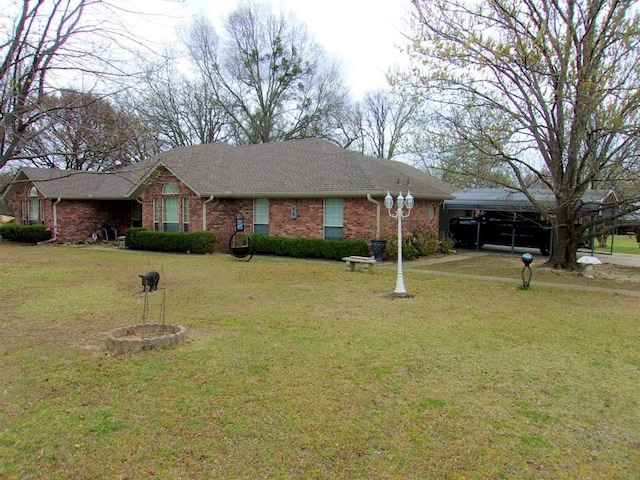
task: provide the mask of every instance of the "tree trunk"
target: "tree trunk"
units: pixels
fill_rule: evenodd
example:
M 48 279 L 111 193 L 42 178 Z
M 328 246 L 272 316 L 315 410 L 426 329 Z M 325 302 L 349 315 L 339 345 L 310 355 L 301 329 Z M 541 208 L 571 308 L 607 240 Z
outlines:
M 597 238 L 598 243 L 598 247 L 603 248 L 607 247 L 608 235 L 604 234 L 602 235 L 598 235 Z
M 559 268 L 573 270 L 577 270 L 577 258 L 576 254 L 578 246 L 578 239 L 574 228 L 570 228 L 573 224 L 573 217 L 570 209 L 564 208 L 560 208 L 556 213 L 556 225 L 554 229 L 554 234 L 551 259 L 550 257 L 550 263 L 553 268 Z

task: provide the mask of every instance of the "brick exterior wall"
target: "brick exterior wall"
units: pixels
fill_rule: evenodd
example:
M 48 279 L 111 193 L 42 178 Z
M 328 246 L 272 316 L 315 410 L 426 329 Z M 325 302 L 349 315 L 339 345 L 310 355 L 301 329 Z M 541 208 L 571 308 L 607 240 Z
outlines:
M 57 218 L 58 240 L 64 242 L 74 242 L 88 240 L 94 232 L 102 239 L 102 225 L 105 224 L 117 228 L 121 226 L 129 226 L 131 222 L 131 201 L 120 200 L 116 201 L 62 200 L 56 204 L 56 199 L 44 199 L 40 193 L 38 198 L 44 202 L 44 224 L 52 228 L 55 215 Z M 17 223 L 22 223 L 22 200 L 29 201 L 28 193 L 32 184 L 26 183 L 20 186 L 14 198 L 14 214 Z
M 88 239 L 94 232 L 103 239 L 102 225 L 109 227 L 108 232 L 109 238 L 113 240 L 111 227 L 122 233 L 131 223 L 131 201 L 92 201 L 62 200 L 57 206 L 58 227 L 62 241 L 80 241 Z
M 269 199 L 269 234 L 273 236 L 315 238 L 324 238 L 324 200 L 320 198 L 294 198 L 282 199 Z M 214 200 L 207 204 L 207 229 L 215 232 L 217 236 L 217 249 L 221 252 L 227 252 L 229 239 L 235 231 L 235 221 L 238 214 L 244 217 L 245 231 L 253 232 L 253 201 L 249 199 L 238 200 L 230 199 Z M 376 237 L 376 205 L 364 198 L 344 199 L 343 232 L 344 238 L 363 239 L 368 242 Z M 417 200 L 409 218 L 403 220 L 403 231 L 407 233 L 417 229 L 438 231 L 438 202 L 421 200 Z M 390 239 L 393 233 L 397 231 L 397 220 L 390 217 L 380 197 L 380 237 Z M 292 205 L 296 207 L 297 218 L 291 218 Z M 433 217 L 429 219 L 429 204 L 433 207 Z
M 175 182 L 178 186 L 178 197 L 189 199 L 189 231 L 199 231 L 203 229 L 204 208 L 206 210 L 206 229 L 214 232 L 217 236 L 217 252 L 227 252 L 230 237 L 235 231 L 236 217 L 243 216 L 246 231 L 251 233 L 253 229 L 253 199 L 209 199 L 198 197 L 184 184 L 165 170 L 159 172 L 153 183 L 149 185 L 142 200 L 142 226 L 150 230 L 154 230 L 153 217 L 153 198 L 161 199 L 163 185 L 167 182 Z M 94 231 L 101 237 L 102 224 L 126 227 L 130 226 L 133 200 L 112 201 L 62 200 L 56 206 L 58 228 L 61 241 L 82 241 L 88 239 Z M 273 236 L 317 238 L 323 238 L 324 199 L 320 198 L 278 198 L 269 200 L 269 234 Z M 344 238 L 363 239 L 368 242 L 376 237 L 376 205 L 364 198 L 344 198 L 343 227 Z M 439 222 L 439 201 L 416 200 L 410 217 L 402 221 L 405 234 L 417 229 L 437 231 Z M 388 240 L 397 230 L 397 220 L 390 217 L 383 203 L 383 198 L 378 198 L 380 205 L 380 237 Z M 28 200 L 29 183 L 25 183 L 18 191 L 14 200 L 14 213 L 17 222 L 21 222 L 21 200 Z M 44 199 L 44 224 L 52 226 L 54 200 Z M 291 218 L 292 206 L 297 209 L 297 218 Z M 180 209 L 180 231 L 183 226 L 182 209 Z M 429 217 L 429 206 L 433 210 L 433 218 Z M 162 228 L 162 217 L 160 217 L 160 228 Z

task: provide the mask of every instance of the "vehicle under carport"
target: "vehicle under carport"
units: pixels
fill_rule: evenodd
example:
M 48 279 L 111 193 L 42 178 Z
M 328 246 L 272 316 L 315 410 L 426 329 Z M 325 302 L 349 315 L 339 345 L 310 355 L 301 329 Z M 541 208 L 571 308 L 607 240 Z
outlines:
M 539 248 L 543 255 L 548 255 L 553 244 L 553 231 L 551 222 L 555 209 L 555 199 L 550 191 L 539 189 L 531 192 L 538 205 L 534 205 L 524 193 L 513 189 L 503 188 L 477 188 L 458 191 L 453 193 L 454 199 L 444 201 L 441 229 L 445 230 L 451 235 L 458 246 L 479 249 L 486 245 L 499 245 L 511 247 L 512 254 L 516 247 Z M 602 210 L 602 205 L 611 192 L 603 190 L 590 190 L 584 195 L 582 209 L 592 211 L 594 215 L 602 215 L 608 213 Z M 588 246 L 588 239 L 585 239 L 584 246 Z
M 486 244 L 512 246 L 512 248 L 521 247 L 536 248 L 545 256 L 549 254 L 552 238 L 551 226 L 538 214 L 531 212 L 487 211 L 481 215 L 472 217 L 455 217 L 450 220 L 449 233 L 455 242 L 456 246 L 468 248 L 481 248 Z

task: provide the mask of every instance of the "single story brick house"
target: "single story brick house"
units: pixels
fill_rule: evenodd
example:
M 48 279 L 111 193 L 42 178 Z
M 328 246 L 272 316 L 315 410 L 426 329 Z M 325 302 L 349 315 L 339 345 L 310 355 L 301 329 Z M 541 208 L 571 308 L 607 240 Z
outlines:
M 229 239 L 235 230 L 237 218 L 242 218 L 248 231 L 276 236 L 338 239 L 347 238 L 365 239 L 389 238 L 396 229 L 396 221 L 387 214 L 383 200 L 388 190 L 396 197 L 400 189 L 405 196 L 408 183 L 416 204 L 404 225 L 405 233 L 416 229 L 438 231 L 440 206 L 444 200 L 453 198 L 451 186 L 405 163 L 361 155 L 320 139 L 306 139 L 245 146 L 233 146 L 221 143 L 177 148 L 151 159 L 108 173 L 84 172 L 23 167 L 19 170 L 2 197 L 13 200 L 16 222 L 24 224 L 43 223 L 56 231 L 56 240 L 66 242 L 84 241 L 94 234 L 104 236 L 103 226 L 121 236 L 130 225 L 159 231 L 186 231 L 209 230 L 217 234 L 219 251 L 225 251 Z

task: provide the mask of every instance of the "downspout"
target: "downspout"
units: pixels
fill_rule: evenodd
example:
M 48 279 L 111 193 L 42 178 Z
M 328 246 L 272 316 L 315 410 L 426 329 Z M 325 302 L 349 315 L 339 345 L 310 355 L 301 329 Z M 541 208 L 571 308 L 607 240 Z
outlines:
M 376 234 L 375 239 L 380 239 L 380 202 L 374 199 L 373 198 L 370 194 L 367 194 L 367 200 L 376 205 Z
M 57 204 L 62 200 L 59 196 L 56 201 L 53 204 L 53 227 L 51 232 L 52 236 L 49 240 L 37 242 L 37 246 L 45 243 L 52 243 L 56 241 L 57 239 L 58 234 L 57 219 L 57 207 L 56 209 Z
M 206 232 L 207 226 L 206 228 L 207 223 L 206 206 L 206 205 L 214 199 L 214 195 L 211 195 L 208 199 L 203 202 L 203 216 L 202 214 L 203 221 L 202 230 Z
M 57 218 L 57 204 L 62 200 L 59 196 L 56 201 L 53 204 L 53 232 L 52 237 L 50 241 L 55 242 L 57 238 L 58 233 Z

